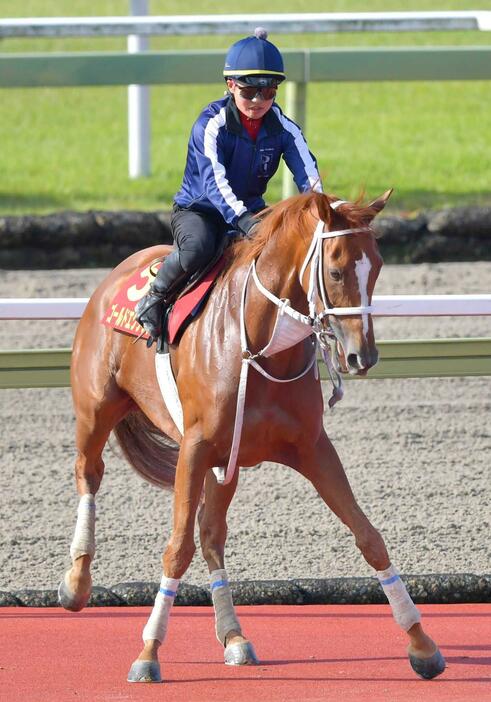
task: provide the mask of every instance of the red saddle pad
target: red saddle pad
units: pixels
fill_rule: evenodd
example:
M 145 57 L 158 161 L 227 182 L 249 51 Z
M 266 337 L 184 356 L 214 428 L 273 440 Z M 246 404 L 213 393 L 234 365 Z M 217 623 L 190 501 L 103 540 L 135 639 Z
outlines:
M 142 268 L 135 272 L 125 283 L 112 300 L 101 321 L 105 325 L 130 335 L 147 339 L 148 335 L 138 323 L 135 318 L 135 307 L 137 303 L 147 292 L 161 264 L 160 262 L 153 265 Z M 222 257 L 194 288 L 177 300 L 174 305 L 168 320 L 168 332 L 169 342 L 173 343 L 182 325 L 195 310 L 209 290 L 215 279 L 224 266 L 224 258 Z
M 173 343 L 182 325 L 188 318 L 191 315 L 197 311 L 198 306 L 209 290 L 215 279 L 224 266 L 224 257 L 222 256 L 217 262 L 190 292 L 185 294 L 177 300 L 172 309 L 168 321 L 168 337 L 169 343 Z

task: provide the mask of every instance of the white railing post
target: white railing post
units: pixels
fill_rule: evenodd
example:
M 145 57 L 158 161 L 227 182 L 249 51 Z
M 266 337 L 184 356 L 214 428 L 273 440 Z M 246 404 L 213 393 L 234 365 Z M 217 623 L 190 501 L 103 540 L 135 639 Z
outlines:
M 302 132 L 306 135 L 306 96 L 307 86 L 306 82 L 299 82 L 285 81 L 285 114 L 302 128 Z M 288 168 L 284 164 L 283 169 L 282 200 L 298 192 L 291 173 Z
M 129 178 L 137 178 L 150 175 L 151 168 L 150 159 L 150 91 L 149 86 L 139 85 L 129 85 L 128 90 L 128 144 Z M 129 35 L 127 42 L 128 53 L 139 53 L 148 49 L 149 41 L 147 37 L 136 35 Z M 138 16 L 148 15 L 148 0 L 130 0 L 130 14 Z

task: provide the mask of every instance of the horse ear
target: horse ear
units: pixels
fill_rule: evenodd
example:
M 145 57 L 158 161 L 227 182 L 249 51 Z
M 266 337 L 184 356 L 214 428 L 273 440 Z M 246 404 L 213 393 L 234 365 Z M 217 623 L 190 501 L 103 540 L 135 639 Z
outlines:
M 393 187 L 383 193 L 381 196 L 370 202 L 368 206 L 376 211 L 377 214 L 383 210 L 393 191 Z

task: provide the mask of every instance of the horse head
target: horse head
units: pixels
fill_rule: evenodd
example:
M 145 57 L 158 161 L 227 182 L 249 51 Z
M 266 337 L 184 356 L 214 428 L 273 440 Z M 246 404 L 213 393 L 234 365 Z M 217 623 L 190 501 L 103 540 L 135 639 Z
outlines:
M 375 284 L 383 263 L 379 253 L 375 237 L 370 225 L 375 216 L 384 208 L 393 190 L 388 190 L 383 195 L 366 205 L 338 200 L 330 195 L 316 194 L 312 214 L 319 221 L 311 245 L 310 276 L 301 275 L 302 285 L 311 300 L 311 306 L 325 333 L 335 338 L 340 370 L 355 375 L 363 375 L 378 361 L 378 352 L 375 343 L 370 305 Z

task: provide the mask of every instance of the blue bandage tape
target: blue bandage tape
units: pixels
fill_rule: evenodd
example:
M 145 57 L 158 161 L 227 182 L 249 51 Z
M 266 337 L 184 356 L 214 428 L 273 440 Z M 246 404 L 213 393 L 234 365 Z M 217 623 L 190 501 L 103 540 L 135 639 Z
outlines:
M 175 597 L 176 593 L 176 591 L 168 590 L 169 589 L 160 588 L 159 591 L 162 595 L 170 597 Z
M 219 587 L 228 586 L 229 584 L 228 580 L 219 580 L 221 581 L 217 581 L 211 584 L 211 590 L 213 591 L 215 589 Z
M 388 579 L 380 581 L 381 585 L 389 585 L 393 583 L 399 579 L 399 575 L 396 575 Z

